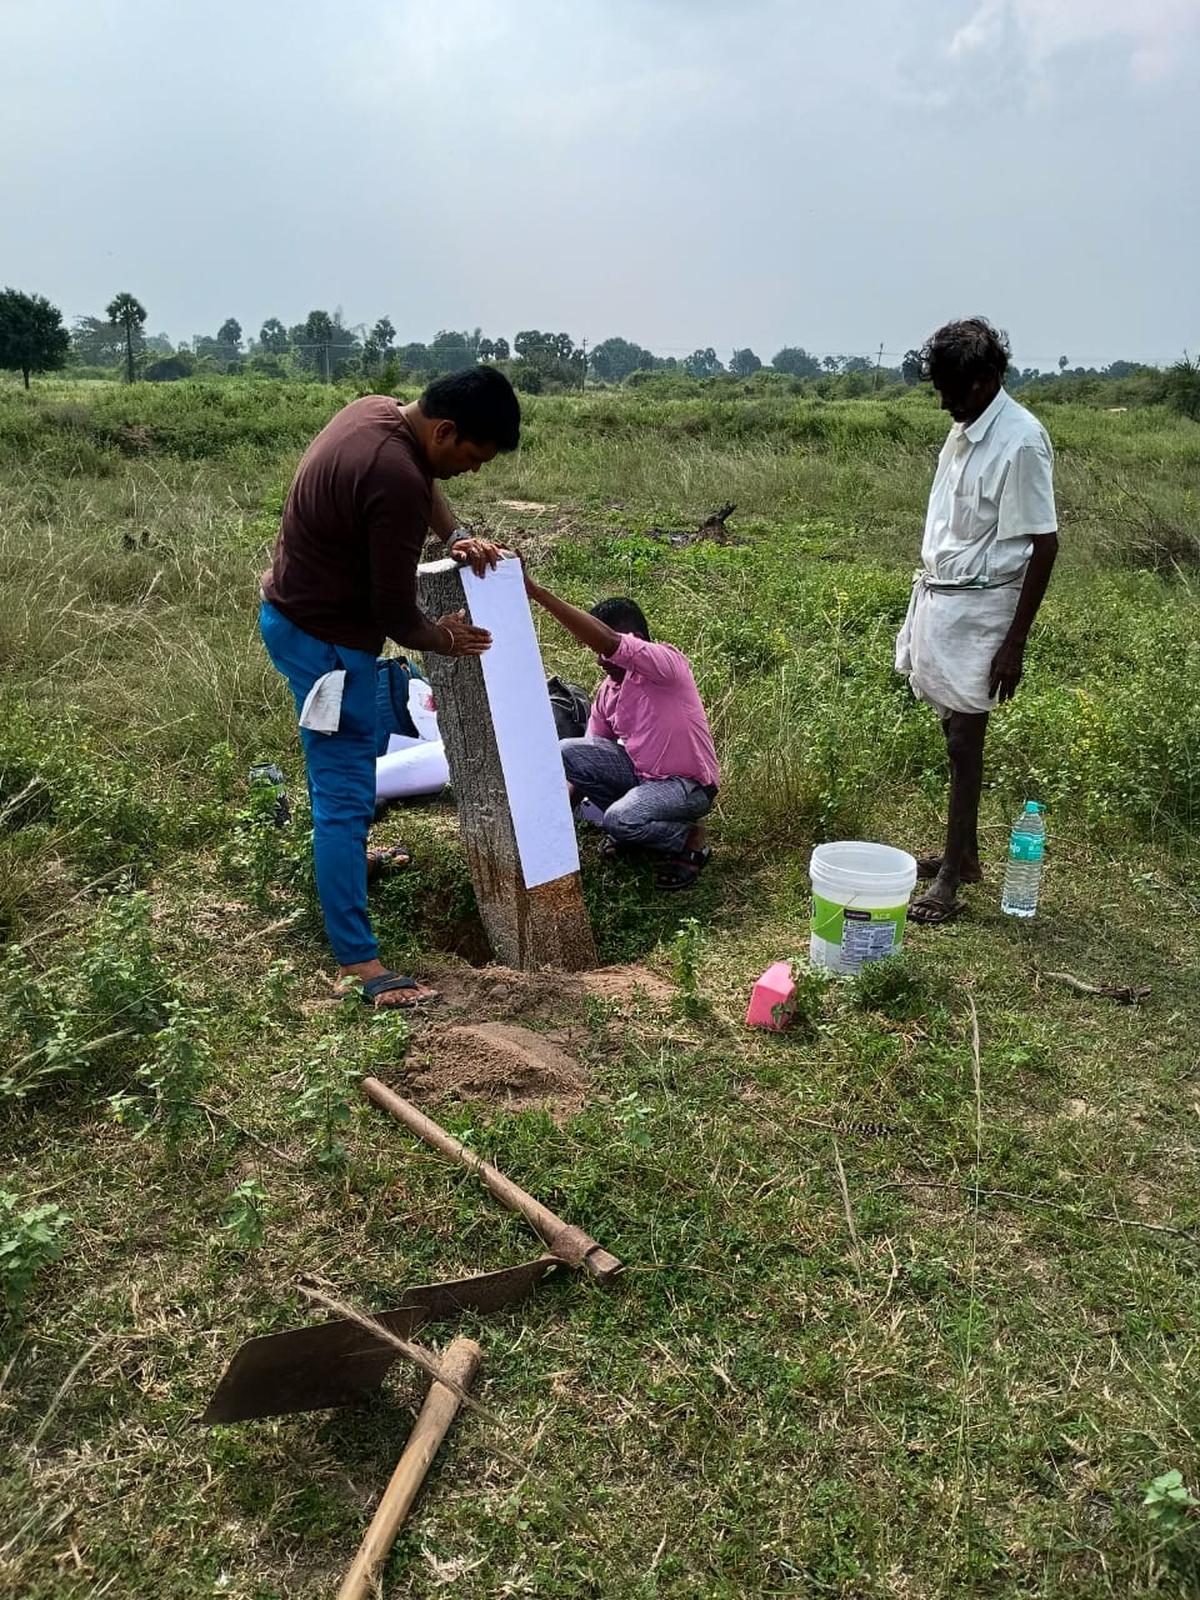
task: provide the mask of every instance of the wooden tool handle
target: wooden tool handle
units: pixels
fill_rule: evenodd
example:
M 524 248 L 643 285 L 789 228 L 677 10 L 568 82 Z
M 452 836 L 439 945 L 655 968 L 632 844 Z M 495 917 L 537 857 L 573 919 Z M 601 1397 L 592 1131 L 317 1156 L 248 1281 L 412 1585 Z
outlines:
M 337 1600 L 369 1600 L 374 1591 L 374 1581 L 385 1562 L 399 1530 L 460 1404 L 457 1395 L 436 1380 L 430 1387 L 417 1420 L 358 1551 L 339 1590 Z M 466 1337 L 453 1340 L 441 1364 L 446 1373 L 464 1389 L 469 1387 L 483 1354 L 479 1345 Z
M 363 1089 L 368 1098 L 391 1114 L 425 1143 L 477 1174 L 488 1190 L 508 1208 L 525 1217 L 554 1253 L 573 1266 L 583 1265 L 597 1280 L 606 1281 L 622 1270 L 622 1263 L 583 1231 L 565 1222 L 490 1164 L 481 1159 L 411 1103 L 372 1076 L 363 1081 Z

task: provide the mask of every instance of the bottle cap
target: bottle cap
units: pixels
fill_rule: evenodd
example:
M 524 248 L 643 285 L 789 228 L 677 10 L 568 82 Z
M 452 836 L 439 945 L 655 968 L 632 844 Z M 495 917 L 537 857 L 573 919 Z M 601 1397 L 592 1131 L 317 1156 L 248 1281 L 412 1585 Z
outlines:
M 1027 801 L 1024 808 L 1026 813 L 1031 813 L 1035 814 L 1040 812 L 1042 808 L 1039 802 L 1033 801 Z

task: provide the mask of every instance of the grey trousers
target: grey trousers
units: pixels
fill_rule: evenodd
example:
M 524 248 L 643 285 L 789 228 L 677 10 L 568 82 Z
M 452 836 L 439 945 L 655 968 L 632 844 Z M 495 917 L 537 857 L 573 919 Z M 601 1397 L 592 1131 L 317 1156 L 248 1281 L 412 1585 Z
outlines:
M 713 794 L 694 780 L 682 777 L 650 780 L 640 780 L 624 747 L 612 740 L 586 737 L 559 741 L 566 778 L 603 813 L 603 829 L 619 844 L 667 853 L 683 851 L 692 824 L 707 814 L 713 805 Z

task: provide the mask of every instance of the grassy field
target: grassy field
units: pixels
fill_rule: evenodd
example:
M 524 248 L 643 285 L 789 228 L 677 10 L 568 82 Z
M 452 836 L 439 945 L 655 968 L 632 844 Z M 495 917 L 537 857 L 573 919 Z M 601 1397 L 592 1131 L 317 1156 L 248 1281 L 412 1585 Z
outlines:
M 414 1084 L 447 1022 L 516 1019 L 566 1045 L 589 1074 L 584 1108 L 564 1117 L 441 1100 L 434 1114 L 630 1264 L 616 1291 L 559 1280 L 522 1308 L 463 1325 L 486 1349 L 478 1394 L 504 1425 L 461 1418 L 387 1570 L 387 1595 L 678 1597 L 1186 1596 L 1200 1593 L 1200 1516 L 1186 1502 L 1144 1506 L 1147 1485 L 1173 1469 L 1200 1496 L 1198 1066 L 1200 995 L 1200 427 L 1157 410 L 1046 409 L 1058 453 L 1063 552 L 1016 701 L 994 720 L 984 812 L 985 878 L 963 923 L 911 935 L 909 954 L 854 985 L 805 984 L 798 1026 L 776 1039 L 740 1027 L 750 981 L 772 959 L 806 951 L 808 850 L 823 838 L 863 835 L 922 849 L 937 844 L 945 797 L 940 731 L 890 670 L 943 420 L 925 395 L 863 402 L 597 394 L 530 401 L 525 445 L 455 493 L 463 515 L 526 547 L 545 580 L 580 602 L 627 591 L 693 659 L 725 764 L 712 867 L 693 896 L 655 896 L 644 876 L 602 865 L 585 839 L 585 888 L 603 958 L 638 970 L 602 991 L 547 977 L 498 981 L 458 959 L 476 949 L 471 890 L 447 803 L 390 813 L 377 832 L 412 845 L 417 865 L 375 895 L 384 954 L 435 974 L 448 1003 L 412 1025 L 334 1000 L 306 870 L 305 814 L 276 831 L 244 785 L 250 762 L 275 758 L 304 793 L 293 713 L 255 635 L 256 585 L 298 453 L 346 392 L 269 382 L 120 387 L 56 382 L 0 394 L 0 1316 L 0 1588 L 19 1597 L 298 1600 L 333 1593 L 402 1445 L 422 1388 L 402 1372 L 373 1407 L 202 1432 L 193 1421 L 242 1338 L 315 1319 L 296 1282 L 314 1273 L 362 1306 L 386 1307 L 408 1286 L 528 1259 L 533 1235 L 357 1097 L 363 1071 Z M 1027 795 L 1047 803 L 1051 841 L 1042 913 L 1028 926 L 1000 916 L 998 883 L 1009 816 Z M 728 500 L 739 545 L 671 548 L 648 531 L 691 527 Z M 1073 992 L 1060 975 L 1151 987 L 1136 1008 Z M 591 685 L 587 659 L 546 630 L 546 663 Z

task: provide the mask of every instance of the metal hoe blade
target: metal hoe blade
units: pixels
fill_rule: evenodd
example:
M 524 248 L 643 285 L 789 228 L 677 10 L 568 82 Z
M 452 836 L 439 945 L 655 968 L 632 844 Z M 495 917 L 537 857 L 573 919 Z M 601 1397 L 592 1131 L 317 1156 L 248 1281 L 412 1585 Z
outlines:
M 204 1424 L 228 1423 L 346 1405 L 360 1401 L 378 1389 L 399 1353 L 350 1320 L 337 1319 L 316 1325 L 253 1338 L 237 1349 L 199 1421 Z M 377 1320 L 397 1336 L 408 1339 L 425 1323 L 450 1320 L 464 1313 L 490 1313 L 524 1299 L 550 1271 L 566 1264 L 552 1254 L 521 1265 L 449 1282 L 416 1287 L 406 1293 L 397 1306 L 377 1314 Z

